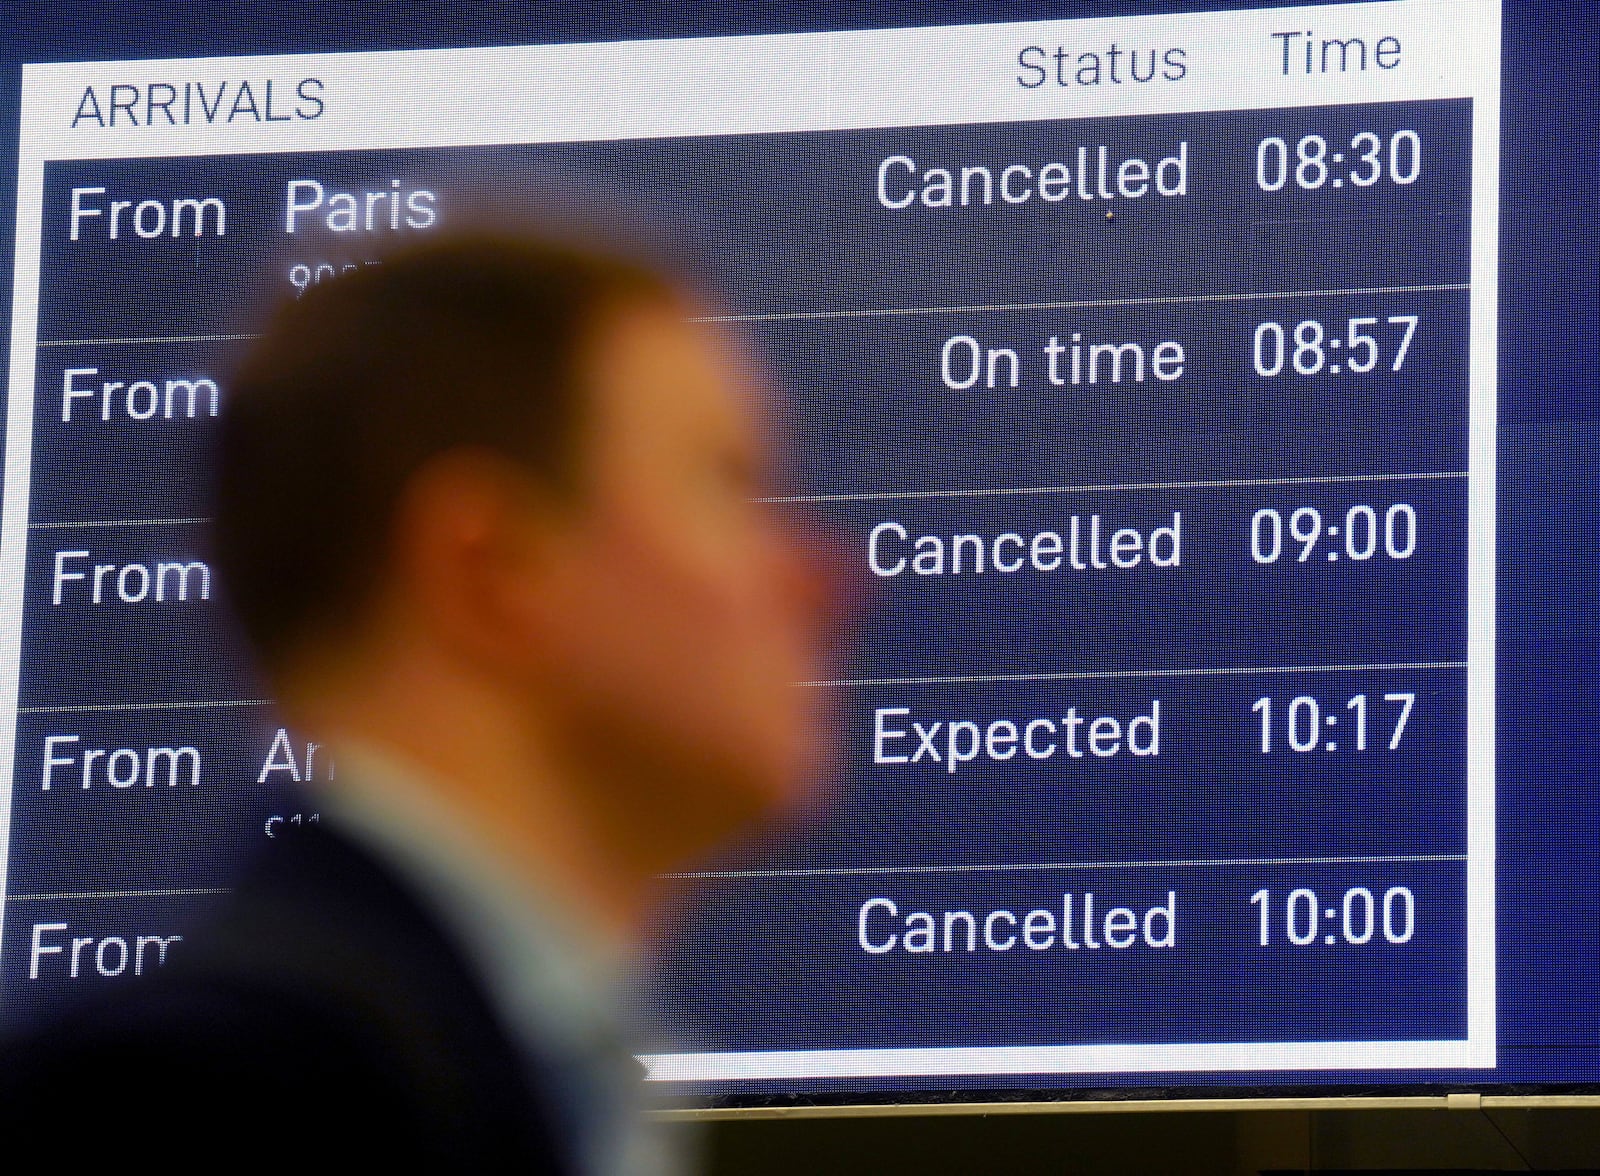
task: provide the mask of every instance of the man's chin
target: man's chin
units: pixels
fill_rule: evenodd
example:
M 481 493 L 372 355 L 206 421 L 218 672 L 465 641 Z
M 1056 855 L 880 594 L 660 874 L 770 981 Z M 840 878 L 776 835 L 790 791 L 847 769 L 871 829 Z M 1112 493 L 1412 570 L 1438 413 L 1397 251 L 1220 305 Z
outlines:
M 759 839 L 770 840 L 774 826 L 802 825 L 816 808 L 816 791 L 803 773 L 765 763 L 725 763 L 700 773 L 694 779 L 693 795 L 682 797 L 681 815 L 694 814 L 701 829 L 702 853 L 710 853 L 722 844 L 737 846 Z

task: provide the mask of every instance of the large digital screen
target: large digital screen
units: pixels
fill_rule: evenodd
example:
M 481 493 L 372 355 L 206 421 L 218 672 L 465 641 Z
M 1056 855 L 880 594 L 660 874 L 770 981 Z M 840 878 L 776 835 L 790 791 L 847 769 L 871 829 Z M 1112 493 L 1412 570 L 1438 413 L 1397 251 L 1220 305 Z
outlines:
M 933 1092 L 1600 1083 L 1600 854 L 1595 847 L 1594 505 L 1600 386 L 1593 364 L 1597 118 L 1577 91 L 1563 126 L 1531 117 L 1523 93 L 1582 76 L 1581 64 L 1535 76 L 1517 14 L 1492 0 L 1390 2 L 902 27 L 524 44 L 204 57 L 32 61 L 20 65 L 0 572 L 0 808 L 4 829 L 0 1020 L 17 1025 L 97 986 L 136 984 L 176 957 L 244 854 L 318 814 L 282 802 L 335 770 L 330 755 L 279 720 L 223 618 L 205 544 L 207 444 L 256 307 L 320 284 L 481 208 L 566 184 L 682 227 L 721 277 L 718 313 L 750 338 L 781 386 L 791 486 L 773 508 L 821 519 L 844 539 L 867 602 L 836 680 L 795 684 L 834 696 L 842 751 L 832 805 L 804 831 L 676 879 L 686 911 L 651 998 L 671 1043 L 643 1058 L 652 1081 L 698 1099 L 924 1097 Z

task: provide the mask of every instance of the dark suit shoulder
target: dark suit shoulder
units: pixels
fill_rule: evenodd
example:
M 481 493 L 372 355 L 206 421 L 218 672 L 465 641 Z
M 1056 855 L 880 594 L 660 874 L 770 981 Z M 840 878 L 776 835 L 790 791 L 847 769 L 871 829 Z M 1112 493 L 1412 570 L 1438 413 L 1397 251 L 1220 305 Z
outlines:
M 47 1120 L 74 1132 L 128 1129 L 147 1139 L 168 1129 L 174 1142 L 200 1134 L 243 1144 L 252 1138 L 319 1137 L 318 1152 L 371 1162 L 388 1157 L 408 1166 L 430 1160 L 491 1170 L 507 1165 L 537 1172 L 562 1170 L 532 1066 L 510 1041 L 466 960 L 410 890 L 382 865 L 336 834 L 319 830 L 293 839 L 253 863 L 219 920 L 192 935 L 194 950 L 150 982 L 75 1011 L 59 1024 L 13 1045 L 0 1084 L 0 1115 L 15 1122 Z M 82 1101 L 82 1092 L 111 1080 L 125 1091 L 109 1119 Z

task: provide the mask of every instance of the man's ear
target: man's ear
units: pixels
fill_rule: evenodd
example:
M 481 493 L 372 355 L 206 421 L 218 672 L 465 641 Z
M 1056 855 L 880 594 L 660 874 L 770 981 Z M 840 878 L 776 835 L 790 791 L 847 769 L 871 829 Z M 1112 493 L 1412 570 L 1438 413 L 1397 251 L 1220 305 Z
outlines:
M 391 547 L 399 597 L 410 602 L 408 621 L 451 655 L 516 673 L 538 663 L 551 619 L 544 589 L 560 547 L 564 509 L 535 477 L 508 458 L 483 449 L 457 449 L 430 459 L 408 482 L 395 517 Z

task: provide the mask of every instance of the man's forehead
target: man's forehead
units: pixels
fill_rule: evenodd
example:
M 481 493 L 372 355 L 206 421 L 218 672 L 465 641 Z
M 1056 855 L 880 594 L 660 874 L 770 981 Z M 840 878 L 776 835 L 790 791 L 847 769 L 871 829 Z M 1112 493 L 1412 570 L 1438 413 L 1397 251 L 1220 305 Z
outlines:
M 705 302 L 682 299 L 671 302 L 643 302 L 617 308 L 594 340 L 593 367 L 601 412 L 619 424 L 626 421 L 679 436 L 692 429 L 702 433 L 720 433 L 754 439 L 768 413 L 768 386 L 753 351 L 739 326 L 720 315 L 707 314 Z

